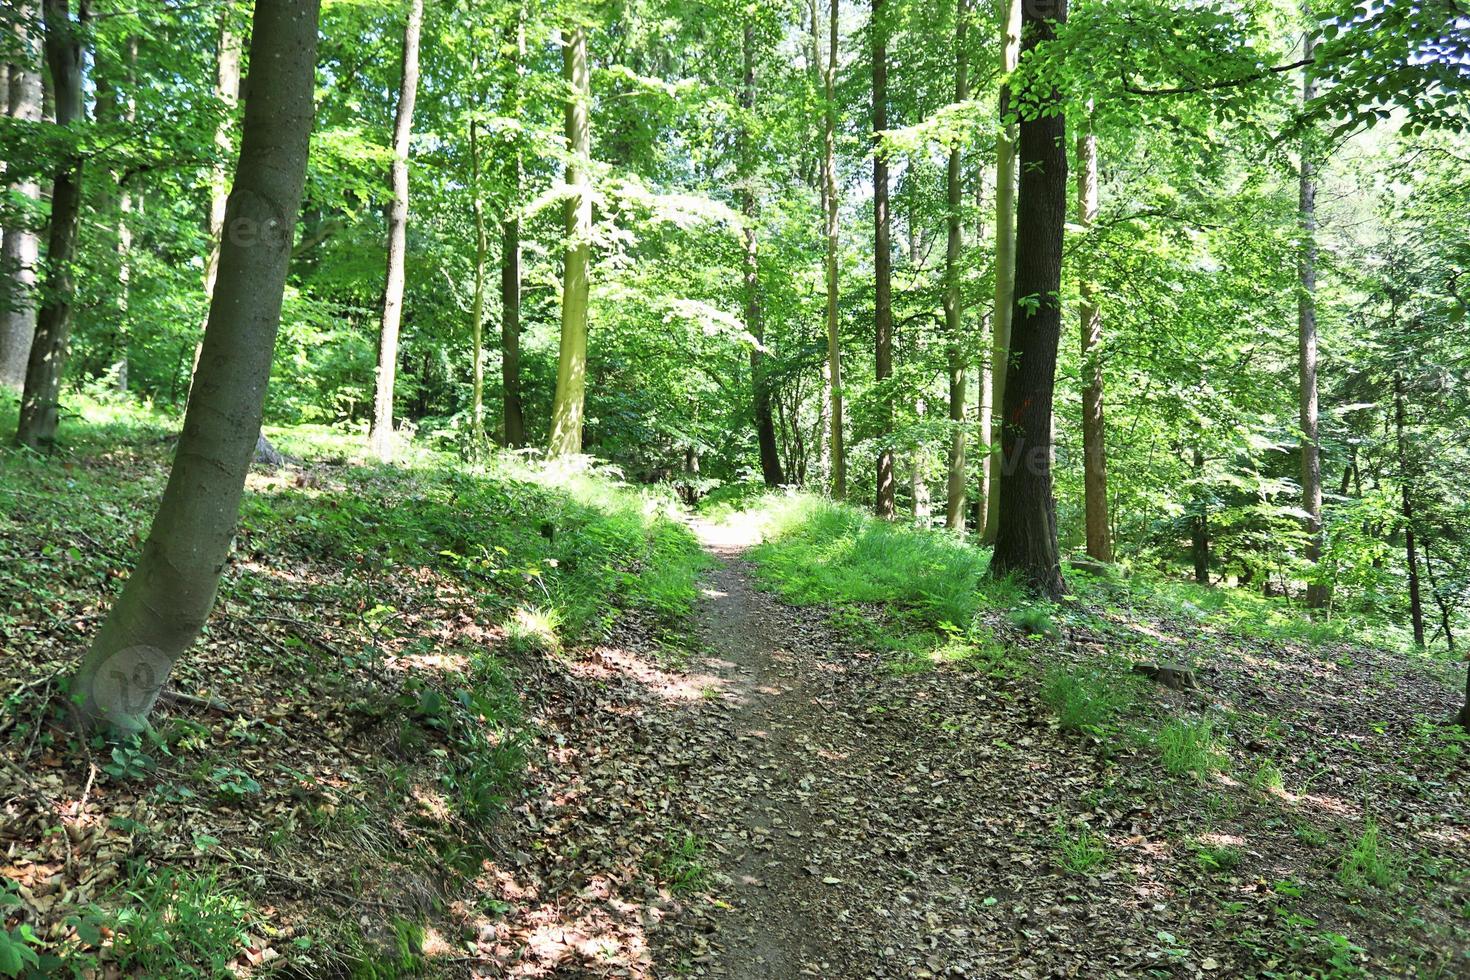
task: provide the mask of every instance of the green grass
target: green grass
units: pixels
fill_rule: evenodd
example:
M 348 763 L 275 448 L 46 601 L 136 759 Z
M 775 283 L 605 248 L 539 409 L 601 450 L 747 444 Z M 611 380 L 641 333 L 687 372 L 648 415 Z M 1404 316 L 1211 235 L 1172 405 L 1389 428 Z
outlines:
M 1200 780 L 1226 768 L 1228 761 L 1215 736 L 1212 722 L 1207 719 L 1192 720 L 1176 719 L 1168 722 L 1154 736 L 1165 771 L 1180 776 L 1188 775 Z
M 1404 872 L 1400 864 L 1388 850 L 1381 838 L 1379 827 L 1374 821 L 1368 820 L 1361 835 L 1341 859 L 1338 876 L 1339 882 L 1350 888 L 1376 887 L 1382 889 L 1391 887 L 1403 880 Z
M 711 871 L 703 861 L 704 845 L 693 833 L 686 833 L 682 837 L 668 839 L 664 850 L 656 856 L 656 870 L 660 878 L 668 885 L 670 892 L 676 895 L 684 895 L 704 890 L 711 878 Z
M 1073 874 L 1086 875 L 1100 869 L 1108 863 L 1110 857 L 1104 837 L 1084 827 L 1074 832 L 1059 822 L 1054 831 L 1055 845 L 1062 868 Z
M 1061 730 L 1098 733 L 1134 705 L 1137 699 L 1137 685 L 1130 679 L 1096 670 L 1059 666 L 1048 670 L 1043 679 L 1041 691 L 1042 700 L 1056 715 Z
M 114 931 L 110 956 L 123 972 L 142 976 L 204 978 L 228 975 L 227 965 L 239 954 L 257 917 L 248 903 L 213 876 L 166 869 L 155 873 L 139 871 L 116 898 L 118 910 L 110 915 L 95 912 L 80 921 L 80 928 L 93 931 L 104 924 Z

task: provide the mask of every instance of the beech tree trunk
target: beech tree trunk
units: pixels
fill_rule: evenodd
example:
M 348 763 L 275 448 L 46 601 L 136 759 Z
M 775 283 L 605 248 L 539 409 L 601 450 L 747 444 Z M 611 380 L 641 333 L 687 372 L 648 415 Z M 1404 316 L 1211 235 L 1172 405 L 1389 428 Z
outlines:
M 234 29 L 233 0 L 229 0 L 221 14 L 217 54 L 215 95 L 228 111 L 215 128 L 214 143 L 220 162 L 211 170 L 211 197 L 208 229 L 212 247 L 206 259 L 203 283 L 207 306 L 212 297 L 217 276 L 228 194 L 226 162 L 229 158 L 232 147 L 233 114 L 239 100 L 242 41 Z
M 829 449 L 831 460 L 831 492 L 834 499 L 845 500 L 847 479 L 843 412 L 838 263 L 839 237 L 835 142 L 836 118 L 835 78 L 838 62 L 840 10 L 839 0 L 830 0 L 828 16 L 829 41 L 826 64 L 823 72 L 824 128 L 822 176 L 824 192 L 825 246 L 826 320 L 830 421 Z
M 992 467 L 992 455 L 986 451 L 979 460 L 977 493 L 971 505 L 975 535 L 984 541 L 988 528 L 988 509 L 990 497 L 990 475 Z M 977 421 L 976 428 L 982 439 L 989 440 L 992 432 L 992 394 L 990 358 L 982 356 L 979 361 L 979 371 L 976 380 Z M 976 215 L 975 238 L 977 243 L 984 240 L 985 234 L 983 198 L 984 184 L 982 169 L 978 164 L 975 171 L 975 197 Z M 985 312 L 977 311 L 975 328 L 978 336 L 985 336 L 989 329 L 989 316 Z
M 423 14 L 423 0 L 410 0 L 403 41 L 401 84 L 395 120 L 390 178 L 392 197 L 387 216 L 388 243 L 384 298 L 381 322 L 373 417 L 370 435 L 370 450 L 379 461 L 391 461 L 395 451 L 394 393 L 405 280 L 406 234 L 409 205 L 408 161 L 419 74 L 419 46 Z
M 1396 372 L 1393 379 L 1395 407 L 1396 450 L 1399 473 L 1401 513 L 1404 523 L 1406 560 L 1412 630 L 1416 646 L 1425 647 L 1425 626 L 1418 558 L 1414 530 L 1414 511 L 1410 489 L 1410 471 L 1406 435 L 1406 415 L 1402 376 Z M 1466 694 L 1470 697 L 1470 686 Z
M 140 559 L 82 663 L 71 687 L 83 725 L 128 732 L 141 730 L 173 666 L 195 639 L 211 611 L 236 522 L 246 474 L 257 442 L 296 220 L 300 209 L 312 121 L 319 0 L 255 0 L 251 64 L 270 68 L 253 72 L 246 102 L 241 150 L 225 225 L 240 232 L 225 237 L 203 350 L 170 477 Z
M 1299 266 L 1300 284 L 1298 299 L 1299 371 L 1299 398 L 1301 437 L 1301 486 L 1308 538 L 1305 556 L 1316 574 L 1322 547 L 1322 494 L 1318 428 L 1317 333 L 1315 300 L 1317 251 L 1315 202 L 1316 186 L 1313 140 L 1310 131 L 1302 139 L 1300 151 L 1299 202 L 1302 241 Z M 1321 582 L 1309 582 L 1305 601 L 1310 610 L 1324 609 L 1328 603 L 1328 588 Z M 1315 88 L 1311 65 L 1303 70 L 1302 98 L 1304 105 L 1314 98 Z M 1304 58 L 1311 59 L 1314 51 L 1314 39 L 1310 28 L 1304 40 Z
M 1082 395 L 1082 430 L 1084 449 L 1084 482 L 1086 553 L 1097 561 L 1112 562 L 1113 554 L 1108 508 L 1102 365 L 1099 349 L 1102 337 L 1101 315 L 1094 298 L 1094 284 L 1084 275 L 1081 282 L 1079 307 L 1081 366 L 1084 380 Z M 1097 146 L 1090 119 L 1077 141 L 1078 173 L 1078 223 L 1084 229 L 1092 229 L 1099 208 Z
M 19 388 L 24 383 L 29 355 L 36 326 L 36 288 L 39 253 L 39 238 L 34 228 L 18 224 L 6 228 L 0 250 L 0 275 L 5 276 L 7 287 L 4 302 L 0 302 L 0 387 Z M 20 0 L 14 13 L 15 21 L 13 41 L 21 53 L 19 59 L 9 66 L 8 89 L 5 93 L 8 114 L 15 119 L 30 122 L 40 121 L 42 113 L 42 83 L 40 67 L 40 40 L 32 26 L 38 9 L 34 0 Z M 34 202 L 40 199 L 40 187 L 34 180 L 25 179 L 11 185 L 11 192 Z
M 966 360 L 964 356 L 964 331 L 959 284 L 963 244 L 962 219 L 963 195 L 962 152 L 957 144 L 949 152 L 946 177 L 947 223 L 944 312 L 948 342 L 947 358 L 949 397 L 949 417 L 952 427 L 946 494 L 946 529 L 964 535 L 967 480 L 966 461 L 965 400 L 968 381 Z M 968 17 L 967 0 L 956 0 L 955 25 L 955 103 L 968 100 L 966 36 Z
M 586 375 L 589 288 L 588 274 L 592 212 L 590 177 L 590 80 L 585 29 L 577 26 L 563 37 L 564 78 L 570 89 L 565 118 L 566 135 L 571 157 L 566 167 L 565 182 L 572 190 L 565 206 L 565 245 L 562 315 L 558 369 L 549 451 L 552 456 L 579 454 L 582 450 Z
M 59 391 L 70 340 L 74 294 L 73 266 L 81 201 L 82 157 L 72 154 L 60 160 L 54 173 L 43 301 L 29 353 L 15 443 L 37 449 L 50 446 L 54 441 L 59 418 Z M 44 0 L 44 45 L 54 93 L 55 117 L 58 127 L 69 127 L 83 117 L 83 64 L 82 33 L 90 14 L 88 0 L 81 0 L 76 21 L 71 17 L 69 0 Z
M 474 282 L 471 312 L 472 396 L 471 427 L 471 439 L 473 450 L 477 455 L 485 448 L 485 437 L 483 404 L 484 370 L 483 337 L 486 267 L 488 259 L 488 240 L 480 182 L 481 169 L 478 136 L 478 120 L 471 118 L 469 134 L 469 144 L 471 163 L 471 201 L 475 239 Z M 474 68 L 478 71 L 478 58 Z
M 755 181 L 754 115 L 755 111 L 754 26 L 748 21 L 744 27 L 742 44 L 743 76 L 740 99 L 743 115 L 740 135 L 742 180 L 741 197 L 744 245 L 743 274 L 745 326 L 753 341 L 750 357 L 753 397 L 753 409 L 763 481 L 770 488 L 785 483 L 776 436 L 769 384 L 761 307 Z
M 519 215 L 522 172 L 521 148 L 518 141 L 507 162 L 511 195 L 501 227 L 500 288 L 501 295 L 502 421 L 504 444 L 512 449 L 524 446 L 526 441 L 522 403 L 520 357 L 521 256 Z M 515 32 L 516 58 L 508 104 L 512 119 L 519 114 L 521 102 L 521 75 L 524 69 L 525 53 L 524 5 L 518 8 Z
M 1202 490 L 1196 492 L 1196 502 L 1197 512 L 1191 519 L 1191 552 L 1196 584 L 1210 586 L 1210 562 L 1209 513 L 1207 500 Z M 1197 477 L 1204 477 L 1204 454 L 1197 446 L 1193 451 L 1193 463 Z
M 1019 129 L 1019 180 L 1017 214 L 1015 300 L 1004 400 L 1003 452 L 1007 467 L 1002 480 L 996 540 L 990 570 L 996 576 L 1013 573 L 1039 594 L 1055 596 L 1066 592 L 1059 561 L 1051 467 L 1052 442 L 1051 417 L 1061 318 L 1061 268 L 1067 201 L 1067 165 L 1062 94 L 1054 89 L 1039 103 L 1024 110 Z M 1022 51 L 1055 38 L 1055 26 L 1066 19 L 1066 0 L 1038 1 L 1023 9 Z
M 988 433 L 990 452 L 987 512 L 982 540 L 987 544 L 994 544 L 998 526 L 1002 477 L 1006 465 L 1002 450 L 1005 392 L 1012 339 L 1012 321 L 1015 279 L 1015 239 L 1017 218 L 1015 200 L 1016 171 L 1015 154 L 1015 125 L 1007 120 L 1011 112 L 1009 87 L 1003 80 L 999 98 L 999 114 L 1001 125 L 996 144 L 996 174 L 995 279 L 993 321 L 993 342 L 990 373 L 991 383 L 992 429 Z M 1015 69 L 1019 59 L 1022 15 L 1021 0 L 1000 0 L 1004 5 L 1005 15 L 1002 31 L 1002 70 L 1007 78 Z
M 886 26 L 882 21 L 883 0 L 873 0 L 871 34 L 872 64 L 873 178 L 874 183 L 875 381 L 879 388 L 879 438 L 881 443 L 877 463 L 875 512 L 883 519 L 892 520 L 896 513 L 895 494 L 894 453 L 890 443 L 893 431 L 893 413 L 892 394 L 885 383 L 892 377 L 892 338 L 890 209 L 887 160 L 879 142 L 887 126 L 887 71 Z

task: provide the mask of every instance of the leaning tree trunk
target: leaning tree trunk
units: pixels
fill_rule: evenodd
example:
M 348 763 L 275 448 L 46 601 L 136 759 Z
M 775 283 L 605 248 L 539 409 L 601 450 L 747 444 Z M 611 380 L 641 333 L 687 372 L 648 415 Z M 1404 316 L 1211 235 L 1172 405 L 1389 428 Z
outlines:
M 1009 86 L 1003 79 L 999 97 L 999 114 L 1001 126 L 996 142 L 996 216 L 994 262 L 995 274 L 991 368 L 991 390 L 992 422 L 988 437 L 990 445 L 989 490 L 983 540 L 986 544 L 994 544 L 999 522 L 1000 492 L 1005 461 L 1001 447 L 1006 418 L 1004 411 L 1009 356 L 1011 347 L 1015 270 L 1016 203 L 1015 126 L 1008 119 L 1011 112 Z M 1007 79 L 1018 63 L 1021 37 L 1021 0 L 1000 0 L 1005 6 L 1002 42 L 1002 70 Z
M 253 73 L 247 97 L 241 151 L 227 216 L 227 227 L 248 224 L 261 230 L 256 236 L 225 238 L 201 357 L 171 474 L 141 558 L 87 654 L 71 687 L 83 724 L 121 731 L 140 731 L 174 664 L 194 641 L 211 611 L 235 526 L 246 474 L 257 441 L 297 215 L 300 208 L 312 122 L 318 0 L 256 0 L 251 63 L 271 69 Z
M 62 158 L 54 173 L 43 304 L 37 317 L 35 334 L 29 353 L 15 443 L 37 449 L 53 444 L 59 419 L 60 384 L 68 352 L 74 295 L 73 265 L 81 203 L 82 157 L 73 151 Z M 82 35 L 90 5 L 82 0 L 77 21 L 71 18 L 69 0 L 44 0 L 45 50 L 54 92 L 55 118 L 58 127 L 68 128 L 83 117 L 83 64 Z
M 1318 426 L 1317 329 L 1315 304 L 1317 255 L 1315 202 L 1316 186 L 1312 136 L 1309 130 L 1303 137 L 1300 152 L 1299 201 L 1302 240 L 1299 266 L 1300 284 L 1298 299 L 1299 366 L 1299 399 L 1301 435 L 1301 482 L 1307 535 L 1306 558 L 1312 567 L 1309 574 L 1318 575 L 1322 546 L 1322 494 Z M 1308 609 L 1317 610 L 1327 607 L 1328 590 L 1324 583 L 1313 581 L 1308 584 L 1306 599 Z M 1307 104 L 1314 98 L 1315 90 L 1312 65 L 1303 70 L 1302 99 Z M 1305 59 L 1311 59 L 1314 51 L 1314 39 L 1309 26 L 1304 45 Z
M 1086 553 L 1096 561 L 1111 562 L 1113 557 L 1108 508 L 1102 365 L 1099 349 L 1102 337 L 1101 315 L 1097 305 L 1094 284 L 1084 275 L 1079 289 L 1080 351 L 1084 385 L 1082 393 L 1082 419 Z M 1077 142 L 1078 170 L 1078 223 L 1085 230 L 1091 229 L 1099 212 L 1097 144 L 1089 118 Z
M 874 187 L 875 377 L 880 402 L 879 417 L 880 448 L 877 463 L 875 512 L 883 519 L 892 520 L 896 512 L 895 497 L 894 453 L 891 444 L 893 432 L 893 399 L 888 382 L 892 375 L 892 339 L 890 210 L 887 160 L 881 144 L 882 135 L 887 129 L 887 67 L 886 30 L 882 20 L 882 0 L 873 0 L 871 33 L 872 55 L 872 115 L 874 135 L 873 162 Z
M 946 179 L 947 203 L 947 234 L 945 276 L 944 313 L 948 343 L 947 358 L 949 393 L 949 417 L 952 427 L 946 495 L 946 528 L 958 534 L 964 535 L 967 480 L 965 417 L 965 397 L 968 382 L 959 280 L 963 246 L 962 222 L 963 192 L 961 147 L 957 144 L 950 149 Z M 968 17 L 967 0 L 956 0 L 955 51 L 955 103 L 962 103 L 968 99 L 966 32 Z
M 1011 344 L 1004 395 L 1003 453 L 1008 467 L 1001 482 L 1000 505 L 991 573 L 998 576 L 1013 573 L 1040 594 L 1056 596 L 1066 591 L 1060 569 L 1051 468 L 1053 391 L 1061 322 L 1061 269 L 1067 201 L 1067 166 L 1062 95 L 1054 88 L 1020 114 L 1016 268 Z M 1055 26 L 1066 19 L 1066 0 L 1056 0 L 1054 5 L 1030 4 L 1023 11 L 1023 52 L 1055 38 Z M 1054 11 L 1055 19 L 1042 16 Z
M 741 202 L 744 225 L 743 285 L 745 326 L 752 339 L 750 362 L 753 392 L 753 409 L 762 474 L 766 487 L 778 487 L 784 480 L 777 443 L 769 383 L 760 296 L 756 197 L 755 193 L 753 116 L 755 112 L 754 27 L 748 21 L 744 27 L 742 47 L 743 76 L 740 100 L 742 119 L 740 136 L 742 177 Z
M 36 269 L 39 257 L 38 236 L 35 229 L 19 223 L 6 228 L 0 251 L 0 273 L 8 278 L 6 301 L 0 304 L 0 387 L 19 388 L 24 383 L 30 349 L 36 326 Z M 9 66 L 8 92 L 2 93 L 8 100 L 8 116 L 29 123 L 39 122 L 42 114 L 42 77 L 39 68 L 38 38 L 31 26 L 37 10 L 33 0 L 21 0 L 14 13 L 13 41 L 20 53 L 19 59 Z M 40 199 L 40 187 L 34 180 L 26 179 L 10 186 L 11 193 L 34 202 Z
M 388 240 L 384 298 L 382 310 L 373 418 L 370 435 L 370 450 L 377 459 L 385 462 L 392 459 L 395 447 L 394 414 L 393 407 L 405 278 L 406 237 L 409 203 L 408 161 L 419 74 L 419 44 L 423 14 L 423 0 L 410 0 L 403 41 L 401 84 L 396 114 L 390 175 L 392 198 L 387 217 Z
M 522 173 L 521 145 L 518 137 L 515 147 L 507 155 L 506 167 L 509 179 L 510 197 L 501 228 L 500 282 L 501 286 L 502 410 L 503 440 L 507 447 L 518 448 L 526 444 L 521 388 L 520 352 L 521 256 L 519 215 Z M 516 57 L 507 99 L 508 116 L 519 117 L 521 101 L 521 76 L 525 60 L 524 5 L 518 7 L 515 34 Z
M 552 456 L 580 454 L 582 447 L 586 375 L 589 286 L 588 274 L 592 209 L 590 178 L 590 80 L 587 58 L 586 30 L 577 26 L 563 40 L 564 77 L 569 89 L 565 118 L 569 155 L 564 180 L 571 192 L 565 206 L 565 241 L 562 318 L 556 391 L 554 397 L 549 451 Z
M 838 255 L 839 237 L 835 142 L 836 119 L 835 78 L 838 60 L 840 0 L 830 0 L 828 17 L 829 41 L 826 64 L 823 73 L 824 121 L 822 181 L 824 188 L 826 320 L 830 419 L 829 448 L 831 460 L 831 491 L 835 500 L 845 499 L 847 485 L 843 406 L 840 332 Z

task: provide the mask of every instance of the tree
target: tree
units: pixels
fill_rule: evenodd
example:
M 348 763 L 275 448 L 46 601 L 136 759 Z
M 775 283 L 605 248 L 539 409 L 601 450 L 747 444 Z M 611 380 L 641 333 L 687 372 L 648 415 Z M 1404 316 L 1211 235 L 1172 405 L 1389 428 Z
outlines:
M 564 81 L 567 85 L 565 123 L 569 156 L 564 173 L 568 194 L 565 206 L 565 233 L 561 335 L 549 450 L 552 456 L 580 454 L 582 447 L 586 385 L 590 243 L 592 219 L 592 190 L 590 182 L 590 83 L 586 29 L 578 25 L 563 32 Z
M 0 274 L 7 277 L 7 292 L 0 304 L 0 387 L 19 387 L 24 383 L 29 353 L 36 325 L 35 289 L 39 247 L 36 231 L 23 220 L 5 228 L 0 254 Z M 34 27 L 37 11 L 35 0 L 20 0 L 15 11 L 14 40 L 21 56 L 9 66 L 7 101 L 7 112 L 12 119 L 29 123 L 40 122 L 42 111 L 42 82 Z M 25 178 L 12 185 L 12 193 L 33 202 L 40 200 L 40 187 L 33 179 Z
M 230 0 L 221 12 L 216 61 L 216 75 L 215 94 L 227 112 L 220 117 L 214 133 L 214 145 L 219 161 L 210 171 L 210 197 L 208 227 L 211 247 L 206 259 L 203 283 L 207 309 L 214 290 L 222 244 L 221 240 L 228 201 L 227 164 L 232 147 L 233 114 L 239 101 L 242 41 L 235 29 L 233 4 Z M 199 352 L 196 347 L 196 365 Z
M 128 732 L 141 730 L 174 665 L 193 643 L 212 608 L 236 523 L 246 475 L 259 432 L 297 216 L 300 209 L 313 116 L 314 76 L 319 0 L 256 0 L 243 134 L 204 345 L 169 480 L 138 563 L 80 666 L 71 688 L 83 725 Z
M 1013 573 L 1040 594 L 1056 596 L 1066 591 L 1060 569 L 1051 465 L 1053 391 L 1061 321 L 1061 267 L 1067 198 L 1067 165 L 1062 97 L 1053 79 L 1032 77 L 1020 116 L 1019 135 L 1015 294 L 1010 356 L 1006 369 L 1002 446 L 1006 467 L 1001 484 L 998 524 L 990 572 L 997 577 Z M 1066 21 L 1067 0 L 1039 0 L 1024 7 L 1022 15 L 1022 56 L 1055 38 L 1057 25 Z
M 500 279 L 501 295 L 502 419 L 504 444 L 513 449 L 526 444 L 521 384 L 520 334 L 521 282 L 520 201 L 522 177 L 522 150 L 519 139 L 507 154 L 505 163 L 510 195 L 501 229 Z M 524 4 L 517 4 L 514 25 L 515 58 L 506 98 L 508 114 L 513 118 L 518 117 L 523 109 L 521 93 L 526 49 Z
M 837 104 L 834 90 L 838 59 L 840 12 L 840 0 L 830 0 L 828 19 L 829 38 L 826 63 L 822 70 L 823 97 L 823 151 L 821 171 L 824 224 L 824 275 L 826 290 L 825 313 L 830 414 L 829 450 L 831 459 L 831 493 L 835 500 L 845 499 L 847 483 L 843 407 L 839 296 L 839 216 L 837 195 L 835 141 Z M 813 1 L 814 29 L 817 19 L 817 4 Z
M 881 443 L 877 462 L 875 511 L 881 517 L 891 521 L 895 515 L 895 488 L 894 455 L 891 443 L 893 428 L 893 395 L 886 384 L 893 375 L 892 352 L 893 333 L 892 322 L 890 214 L 887 159 L 880 140 L 887 127 L 887 73 L 886 26 L 883 22 L 883 0 L 873 0 L 871 21 L 873 158 L 874 203 L 874 283 L 875 380 L 878 390 Z
M 1112 547 L 1107 494 L 1107 472 L 1103 402 L 1103 375 L 1099 348 L 1102 335 L 1101 315 L 1096 303 L 1094 284 L 1085 275 L 1080 285 L 1080 352 L 1084 383 L 1082 395 L 1082 419 L 1086 552 L 1093 560 L 1112 562 Z M 1092 229 L 1098 214 L 1098 176 L 1097 143 L 1089 115 L 1077 143 L 1078 175 L 1078 223 L 1085 230 Z
M 1002 452 L 1002 437 L 1007 418 L 1004 409 L 1009 356 L 1011 348 L 1012 310 L 1014 298 L 1016 214 L 1015 197 L 1015 125 L 1011 115 L 1011 92 L 1008 78 L 1016 69 L 1020 53 L 1022 13 L 1020 0 L 999 0 L 1004 11 L 1002 27 L 1002 77 L 998 111 L 1001 127 L 996 143 L 995 242 L 995 272 L 992 359 L 990 368 L 992 420 L 988 436 L 990 447 L 988 470 L 989 490 L 983 536 L 984 543 L 994 544 L 998 526 L 1001 479 L 1005 461 Z
M 946 173 L 947 231 L 945 271 L 944 312 L 948 345 L 947 358 L 949 393 L 949 416 L 952 428 L 947 481 L 946 528 L 960 534 L 964 534 L 967 476 L 966 468 L 965 399 L 968 381 L 963 339 L 963 313 L 960 300 L 960 269 L 963 247 L 962 220 L 963 216 L 962 153 L 959 144 L 950 147 Z M 954 102 L 962 103 L 969 98 L 967 71 L 966 31 L 968 18 L 967 0 L 956 0 L 955 23 L 955 69 Z
M 747 13 L 742 35 L 742 53 L 743 75 L 739 97 L 742 119 L 739 138 L 741 147 L 741 207 L 744 220 L 742 232 L 744 242 L 743 281 L 745 327 L 752 340 L 750 363 L 753 392 L 753 408 L 763 480 L 768 487 L 776 487 L 785 482 L 777 445 L 768 376 L 768 362 L 761 310 L 757 202 L 755 188 L 755 59 L 754 26 Z
M 419 46 L 423 15 L 423 0 L 410 0 L 403 38 L 401 79 L 394 129 L 390 178 L 392 197 L 387 216 L 388 241 L 386 274 L 380 331 L 373 418 L 370 433 L 370 450 L 380 461 L 389 461 L 394 453 L 394 395 L 405 282 L 406 237 L 409 203 L 408 161 L 412 134 L 413 116 L 419 80 Z
M 1299 215 L 1301 238 L 1299 265 L 1298 323 L 1299 399 L 1302 504 L 1307 532 L 1306 560 L 1313 565 L 1312 574 L 1316 574 L 1322 551 L 1322 497 L 1318 410 L 1316 285 L 1317 273 L 1316 214 L 1316 186 L 1313 142 L 1309 127 L 1301 142 L 1299 168 Z M 1308 608 L 1315 610 L 1326 608 L 1329 592 L 1321 581 L 1309 581 L 1306 599 Z M 1303 69 L 1302 99 L 1305 106 L 1314 99 L 1313 67 L 1309 65 Z M 1309 61 L 1314 55 L 1314 36 L 1310 27 L 1304 41 L 1304 58 Z
M 62 154 L 54 171 L 43 299 L 28 360 L 15 443 L 37 449 L 53 444 L 59 419 L 60 384 L 70 341 L 75 285 L 73 265 L 81 206 L 82 156 L 74 146 Z M 69 0 L 44 0 L 44 47 L 51 78 L 57 127 L 67 129 L 83 120 L 83 37 L 90 15 L 89 0 L 80 0 L 76 21 L 72 19 Z

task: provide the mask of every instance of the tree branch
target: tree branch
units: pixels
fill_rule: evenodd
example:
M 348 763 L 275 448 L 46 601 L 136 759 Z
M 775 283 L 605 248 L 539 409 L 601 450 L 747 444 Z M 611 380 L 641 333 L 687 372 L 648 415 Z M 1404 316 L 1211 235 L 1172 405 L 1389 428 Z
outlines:
M 1238 78 L 1217 81 L 1194 86 L 1189 86 L 1153 89 L 1140 88 L 1123 81 L 1123 90 L 1131 94 L 1145 96 L 1161 96 L 1197 93 L 1247 85 L 1267 77 L 1305 67 L 1314 63 L 1315 58 L 1307 58 L 1292 63 L 1270 67 L 1258 72 Z

